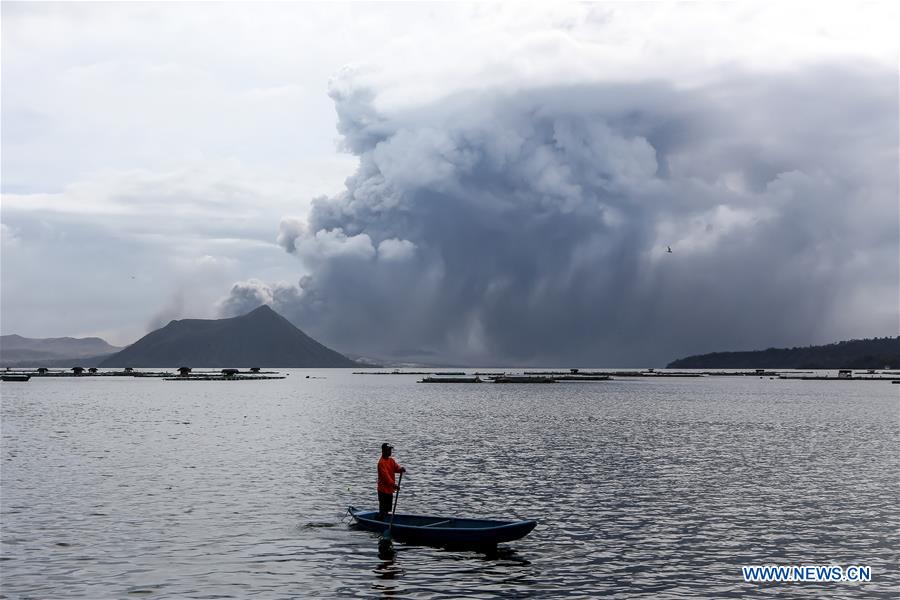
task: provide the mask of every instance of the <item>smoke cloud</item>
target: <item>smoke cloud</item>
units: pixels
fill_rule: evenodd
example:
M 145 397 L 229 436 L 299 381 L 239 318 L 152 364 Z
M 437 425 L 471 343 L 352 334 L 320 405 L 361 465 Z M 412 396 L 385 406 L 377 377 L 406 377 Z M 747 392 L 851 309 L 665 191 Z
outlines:
M 359 158 L 359 166 L 339 195 L 314 199 L 307 220 L 283 219 L 278 240 L 309 272 L 297 285 L 238 282 L 220 308 L 229 316 L 266 302 L 312 335 L 342 351 L 408 360 L 440 358 L 447 363 L 582 366 L 659 366 L 679 356 L 701 352 L 827 342 L 848 337 L 896 334 L 898 325 L 898 94 L 896 71 L 856 64 L 802 69 L 779 73 L 722 73 L 703 84 L 683 87 L 667 82 L 599 83 L 461 92 L 423 106 L 390 110 L 379 106 L 379 92 L 345 73 L 331 88 L 344 147 Z

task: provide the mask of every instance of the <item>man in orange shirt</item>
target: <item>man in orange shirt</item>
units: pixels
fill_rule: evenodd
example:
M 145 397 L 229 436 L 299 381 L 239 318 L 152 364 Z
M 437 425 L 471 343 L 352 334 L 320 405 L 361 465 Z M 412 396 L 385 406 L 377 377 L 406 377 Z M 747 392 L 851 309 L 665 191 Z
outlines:
M 381 448 L 382 455 L 378 462 L 378 477 L 377 488 L 379 504 L 379 512 L 378 516 L 379 520 L 386 520 L 392 509 L 394 492 L 398 489 L 394 478 L 395 473 L 405 473 L 406 469 L 397 463 L 395 459 L 391 457 L 393 446 L 387 443 L 383 443 Z

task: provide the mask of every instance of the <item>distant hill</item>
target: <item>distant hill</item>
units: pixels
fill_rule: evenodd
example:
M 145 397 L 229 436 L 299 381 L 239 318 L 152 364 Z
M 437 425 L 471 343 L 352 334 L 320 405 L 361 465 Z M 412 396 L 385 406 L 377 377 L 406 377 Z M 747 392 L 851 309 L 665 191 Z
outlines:
M 73 366 L 77 364 L 83 366 L 95 366 L 87 363 L 98 363 L 104 357 L 119 351 L 123 348 L 110 345 L 105 340 L 96 337 L 80 338 L 65 337 L 59 338 L 28 338 L 13 334 L 0 336 L 0 366 Z
M 246 314 L 232 318 L 213 320 L 189 319 L 173 320 L 164 327 L 148 334 L 128 347 L 101 362 L 100 367 L 261 367 L 284 368 L 323 367 L 356 367 L 357 363 L 315 341 L 269 307 L 264 305 Z
M 676 360 L 668 364 L 667 368 L 705 369 L 712 368 L 746 369 L 761 368 L 784 369 L 865 369 L 900 368 L 900 337 L 890 338 L 880 338 L 843 341 L 826 345 L 738 352 L 721 352 L 692 356 Z

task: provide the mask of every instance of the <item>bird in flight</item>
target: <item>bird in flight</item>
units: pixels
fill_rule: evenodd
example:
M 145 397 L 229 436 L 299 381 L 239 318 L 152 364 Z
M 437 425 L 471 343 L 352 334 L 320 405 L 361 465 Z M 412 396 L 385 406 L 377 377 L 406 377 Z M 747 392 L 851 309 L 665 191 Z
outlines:
M 672 250 L 670 246 L 667 246 L 667 253 L 672 253 Z

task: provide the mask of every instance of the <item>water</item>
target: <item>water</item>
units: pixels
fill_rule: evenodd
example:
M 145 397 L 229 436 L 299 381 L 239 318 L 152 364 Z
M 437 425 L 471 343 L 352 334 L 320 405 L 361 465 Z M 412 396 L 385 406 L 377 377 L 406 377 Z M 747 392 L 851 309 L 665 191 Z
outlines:
M 334 370 L 297 371 L 283 381 L 186 383 L 124 378 L 35 379 L 25 384 L 2 383 L 2 458 L 0 474 L 2 544 L 0 593 L 7 598 L 282 598 L 391 596 L 400 598 L 583 597 L 895 597 L 900 589 L 898 491 L 900 386 L 877 382 L 803 382 L 755 378 L 645 379 L 547 385 L 417 385 L 415 376 L 362 376 Z M 539 519 L 537 530 L 493 555 L 397 545 L 394 559 L 379 559 L 377 536 L 347 527 L 346 506 L 375 506 L 375 466 L 383 440 L 396 444 L 395 455 L 408 469 L 399 500 L 399 512 Z M 741 564 L 871 564 L 872 583 L 744 584 Z

